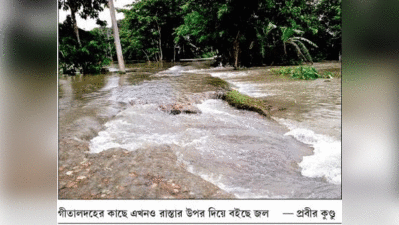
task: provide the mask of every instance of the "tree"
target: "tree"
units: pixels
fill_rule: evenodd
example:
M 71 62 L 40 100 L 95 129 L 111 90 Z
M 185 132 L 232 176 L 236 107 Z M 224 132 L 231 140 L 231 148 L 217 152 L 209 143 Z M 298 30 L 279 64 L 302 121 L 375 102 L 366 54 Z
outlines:
M 300 30 L 292 28 L 282 27 L 281 28 L 282 34 L 281 39 L 283 43 L 284 49 L 285 54 L 287 54 L 287 44 L 288 44 L 292 45 L 297 53 L 298 56 L 306 61 L 313 63 L 312 57 L 310 56 L 309 51 L 306 46 L 303 42 L 306 42 L 313 46 L 317 48 L 317 45 L 305 38 L 298 36 L 293 36 L 296 34 L 303 34 L 304 32 Z
M 182 23 L 182 18 L 180 12 L 179 6 L 183 0 L 144 0 L 133 3 L 130 10 L 125 9 L 119 10 L 125 14 L 125 19 L 122 20 L 121 38 L 124 45 L 125 55 L 141 55 L 148 60 L 151 59 L 158 61 L 165 59 L 173 59 L 175 45 L 173 33 L 174 33 L 174 29 Z
M 88 17 L 95 19 L 97 19 L 97 23 L 100 25 L 104 25 L 104 21 L 99 20 L 98 17 L 99 12 L 103 10 L 103 5 L 107 4 L 107 0 L 58 0 L 59 5 L 59 9 L 64 9 L 62 10 L 66 11 L 70 10 L 71 14 L 72 23 L 75 35 L 79 46 L 81 46 L 80 36 L 79 35 L 79 31 L 76 18 L 76 15 L 81 8 L 82 10 L 79 14 L 84 20 Z
M 230 63 L 236 68 L 241 65 L 248 66 L 262 63 L 264 58 L 272 56 L 270 53 L 273 49 L 277 49 L 278 45 L 284 46 L 284 42 L 281 42 L 281 32 L 276 32 L 273 27 L 296 27 L 305 31 L 310 30 L 311 21 L 315 19 L 311 13 L 311 8 L 307 0 L 257 0 L 253 1 L 237 0 L 189 0 L 182 8 L 185 13 L 183 24 L 177 28 L 178 41 L 181 39 L 193 41 L 195 45 L 204 48 L 208 45 L 212 46 Z M 296 40 L 290 38 L 289 43 L 293 43 L 298 45 Z
M 130 10 L 122 10 L 125 14 L 125 18 L 121 23 L 121 41 L 127 57 L 141 57 L 150 60 L 160 60 L 174 58 L 176 46 L 188 57 L 189 53 L 195 57 L 217 53 L 220 57 L 223 64 L 227 63 L 237 68 L 241 66 L 249 66 L 273 63 L 285 64 L 306 61 L 313 61 L 312 55 L 320 52 L 324 56 L 340 45 L 340 0 L 320 0 L 316 1 L 302 0 L 254 0 L 250 1 L 240 0 L 142 0 L 132 4 Z M 321 50 L 316 51 L 316 46 L 321 46 Z M 330 46 L 328 51 L 325 46 Z
M 288 64 L 301 62 L 303 60 L 312 62 L 313 60 L 310 54 L 310 50 L 317 48 L 316 44 L 310 41 L 312 36 L 309 39 L 308 34 L 317 34 L 317 15 L 314 14 L 311 1 L 301 0 L 277 0 L 267 1 L 265 0 L 260 3 L 258 12 L 257 13 L 259 19 L 255 25 L 257 36 L 257 40 L 254 45 L 259 48 L 263 63 L 271 64 L 276 63 Z M 310 44 L 311 46 L 309 50 L 304 43 Z M 297 57 L 289 52 L 296 52 L 299 57 Z
M 118 29 L 116 23 L 115 15 L 115 11 L 112 0 L 59 0 L 59 9 L 67 10 L 71 10 L 71 22 L 73 29 L 77 42 L 77 44 L 80 49 L 72 52 L 75 52 L 77 56 L 80 50 L 80 53 L 90 53 L 89 49 L 96 51 L 96 47 L 103 44 L 95 41 L 91 41 L 83 45 L 79 34 L 79 30 L 76 19 L 76 15 L 80 9 L 79 15 L 84 19 L 88 18 L 88 17 L 92 18 L 97 19 L 97 24 L 105 27 L 106 23 L 105 21 L 101 21 L 98 17 L 99 16 L 99 12 L 103 10 L 106 5 L 109 4 L 114 31 L 113 33 L 116 47 L 120 72 L 124 73 L 125 71 L 121 47 L 120 48 Z M 84 73 L 91 71 L 97 71 L 98 65 L 102 65 L 103 60 L 98 62 L 94 62 L 86 58 L 78 57 L 83 62 L 78 62 L 70 63 L 70 65 L 77 65 L 81 65 Z M 65 43 L 64 47 L 72 45 L 74 43 Z M 66 51 L 60 53 L 69 52 L 64 49 Z M 103 42 L 107 42 L 105 39 Z M 94 55 L 97 52 L 93 52 Z
M 318 20 L 317 20 L 315 25 L 318 29 L 318 33 L 310 37 L 320 47 L 319 54 L 328 59 L 338 59 L 338 56 L 341 52 L 342 41 L 341 20 L 342 16 L 341 9 L 342 0 L 320 0 L 314 5 L 313 10 L 313 14 L 318 16 Z
M 81 69 L 82 74 L 86 74 L 90 73 L 95 74 L 99 73 L 104 65 L 108 65 L 110 62 L 107 52 L 110 40 L 108 42 L 104 31 L 105 27 L 100 28 L 96 28 L 89 32 L 83 30 L 79 30 L 81 41 L 81 45 L 78 44 L 73 30 L 71 17 L 68 16 L 64 23 L 59 25 L 59 60 L 60 68 L 64 74 L 75 74 L 76 70 Z
M 108 2 L 110 10 L 114 38 L 114 42 L 115 44 L 118 61 L 119 68 L 119 72 L 121 73 L 125 73 L 125 68 L 123 59 L 122 50 L 119 37 L 119 33 L 116 19 L 114 6 L 113 4 L 113 0 L 109 0 Z

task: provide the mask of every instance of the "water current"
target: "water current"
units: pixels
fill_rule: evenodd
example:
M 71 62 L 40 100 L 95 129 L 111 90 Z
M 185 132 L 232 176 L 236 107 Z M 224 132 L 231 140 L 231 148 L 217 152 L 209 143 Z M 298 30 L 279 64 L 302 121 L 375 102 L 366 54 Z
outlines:
M 240 198 L 293 198 L 297 199 L 308 198 L 334 199 L 341 198 L 341 108 L 340 79 L 307 81 L 296 81 L 279 78 L 267 72 L 267 68 L 258 68 L 242 71 L 234 71 L 224 68 L 206 68 L 202 65 L 184 64 L 180 65 L 165 65 L 161 68 L 151 69 L 135 66 L 125 75 L 111 73 L 104 75 L 60 78 L 59 123 L 59 135 L 90 140 L 90 151 L 94 154 L 111 148 L 118 147 L 133 151 L 138 149 L 162 145 L 171 145 L 180 162 L 184 164 L 189 172 L 195 174 Z M 225 80 L 242 93 L 267 101 L 271 104 L 279 106 L 272 118 L 266 118 L 254 112 L 235 109 L 220 99 L 205 99 L 193 103 L 201 113 L 173 115 L 162 110 L 160 106 L 177 103 L 191 95 L 216 91 L 217 87 L 211 85 L 212 77 L 218 77 Z

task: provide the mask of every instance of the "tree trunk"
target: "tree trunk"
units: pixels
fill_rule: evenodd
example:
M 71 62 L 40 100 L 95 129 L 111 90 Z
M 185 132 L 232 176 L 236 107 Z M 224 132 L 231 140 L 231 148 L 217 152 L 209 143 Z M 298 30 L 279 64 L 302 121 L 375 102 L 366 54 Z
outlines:
M 173 56 L 173 62 L 176 62 L 176 46 L 174 45 L 173 49 L 174 47 L 173 52 L 174 55 Z
M 109 41 L 110 37 L 109 39 L 110 34 L 108 29 L 106 28 L 105 27 L 107 36 L 108 48 L 108 52 L 107 52 L 109 57 L 112 63 L 113 59 L 112 52 L 112 48 L 110 43 Z
M 240 31 L 238 31 L 236 38 L 233 44 L 234 54 L 235 61 L 234 66 L 235 69 L 239 68 L 238 67 L 238 63 L 240 48 L 239 43 Z
M 161 32 L 161 28 L 158 23 L 156 19 L 156 21 L 159 34 L 159 42 L 158 40 L 160 54 L 159 59 L 161 62 L 163 58 L 162 47 L 162 41 Z
M 235 62 L 234 66 L 237 70 L 238 67 L 238 63 L 239 53 L 240 48 L 239 50 L 239 43 L 237 43 L 235 49 Z
M 164 60 L 163 59 L 162 45 L 161 42 L 161 33 L 159 36 L 159 43 L 160 57 L 160 61 Z
M 80 48 L 81 47 L 82 47 L 79 35 L 79 30 L 77 25 L 76 16 L 76 11 L 78 10 L 72 7 L 70 7 L 71 13 L 71 17 L 73 25 L 74 32 L 78 42 Z
M 145 55 L 146 55 L 148 63 L 150 60 L 147 53 L 143 50 L 142 50 Z
M 114 6 L 113 4 L 113 0 L 108 0 L 108 5 L 109 5 L 112 23 L 114 39 L 116 50 L 118 60 L 119 70 L 120 73 L 125 73 L 125 67 L 123 59 L 122 50 L 119 37 L 119 33 L 116 19 Z

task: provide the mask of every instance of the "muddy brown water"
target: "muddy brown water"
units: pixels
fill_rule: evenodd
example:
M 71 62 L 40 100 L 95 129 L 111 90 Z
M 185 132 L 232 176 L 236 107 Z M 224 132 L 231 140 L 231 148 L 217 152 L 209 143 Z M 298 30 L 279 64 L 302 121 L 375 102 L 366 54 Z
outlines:
M 115 73 L 93 76 L 62 77 L 59 81 L 60 92 L 59 105 L 59 137 L 88 142 L 90 154 L 95 155 L 109 149 L 119 148 L 134 152 L 155 149 L 159 146 L 168 146 L 176 157 L 177 163 L 183 166 L 186 171 L 211 183 L 238 198 L 336 198 L 341 198 L 340 173 L 340 148 L 337 156 L 335 146 L 340 143 L 340 82 L 338 78 L 327 82 L 323 79 L 312 81 L 294 81 L 276 77 L 268 72 L 268 68 L 257 68 L 241 71 L 233 71 L 229 68 L 211 68 L 205 63 L 188 63 L 176 65 L 163 63 L 163 65 L 149 66 L 145 64 L 129 65 L 130 71 L 125 76 Z M 242 93 L 265 100 L 281 109 L 274 112 L 272 119 L 263 117 L 256 113 L 235 109 L 222 100 L 208 97 L 220 89 L 211 84 L 212 77 L 218 77 L 225 80 Z M 160 106 L 193 99 L 192 95 L 202 95 L 203 97 L 191 102 L 202 113 L 173 115 L 161 110 Z M 330 149 L 330 154 L 326 153 L 324 149 Z M 143 156 L 141 160 L 152 160 Z M 327 165 L 320 165 L 320 160 Z

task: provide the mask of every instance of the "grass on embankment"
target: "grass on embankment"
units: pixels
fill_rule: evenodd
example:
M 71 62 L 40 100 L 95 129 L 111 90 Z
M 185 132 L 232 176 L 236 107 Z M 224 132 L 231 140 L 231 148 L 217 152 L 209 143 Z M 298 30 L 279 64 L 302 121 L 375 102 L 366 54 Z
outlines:
M 255 99 L 248 96 L 242 94 L 235 90 L 231 90 L 231 87 L 229 83 L 222 79 L 213 77 L 209 77 L 211 78 L 207 78 L 206 83 L 222 89 L 224 93 L 222 99 L 223 100 L 225 101 L 230 105 L 238 109 L 240 109 L 257 112 L 258 113 L 264 116 L 269 116 L 270 106 L 266 105 L 262 100 Z
M 330 71 L 325 71 L 321 73 L 315 68 L 311 66 L 298 66 L 296 67 L 284 67 L 276 68 L 271 70 L 273 73 L 278 74 L 282 76 L 288 76 L 294 79 L 315 80 L 313 79 L 322 78 L 327 78 L 340 77 L 340 73 L 334 73 Z
M 229 83 L 222 79 L 217 77 L 206 77 L 205 80 L 206 84 L 207 84 L 226 90 L 230 90 L 230 88 L 231 88 Z
M 235 90 L 231 90 L 233 91 L 226 92 L 224 96 L 222 98 L 232 106 L 238 109 L 242 109 L 256 112 L 264 116 L 268 116 L 269 114 L 269 106 L 264 103 L 263 101 L 256 99 L 250 97 L 242 94 Z

